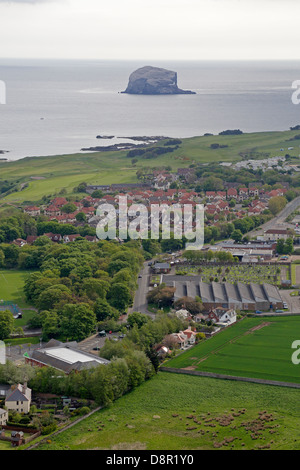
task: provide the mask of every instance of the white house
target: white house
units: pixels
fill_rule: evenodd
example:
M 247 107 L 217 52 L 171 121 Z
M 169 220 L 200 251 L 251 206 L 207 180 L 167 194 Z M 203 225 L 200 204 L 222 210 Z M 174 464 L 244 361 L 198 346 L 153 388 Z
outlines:
M 13 410 L 19 413 L 23 413 L 27 414 L 30 410 L 31 400 L 31 389 L 28 388 L 26 383 L 23 385 L 19 384 L 17 385 L 13 385 L 7 393 L 5 401 L 5 405 L 8 410 Z
M 237 315 L 235 310 L 233 309 L 228 309 L 219 307 L 215 309 L 210 313 L 208 317 L 211 321 L 219 326 L 228 326 L 236 322 L 237 320 Z

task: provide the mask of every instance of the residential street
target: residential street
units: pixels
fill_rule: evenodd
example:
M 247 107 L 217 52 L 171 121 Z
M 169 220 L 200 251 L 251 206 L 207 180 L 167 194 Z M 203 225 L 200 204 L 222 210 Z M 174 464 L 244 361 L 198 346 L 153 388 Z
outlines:
M 285 219 L 296 210 L 300 207 L 300 196 L 289 203 L 286 206 L 276 217 L 266 223 L 257 229 L 247 234 L 251 237 L 263 235 L 265 231 L 270 229 L 295 228 L 292 224 L 285 223 Z
M 138 279 L 138 288 L 135 297 L 133 306 L 130 312 L 138 312 L 149 315 L 154 317 L 154 315 L 147 311 L 147 299 L 146 297 L 149 290 L 150 274 L 150 267 L 148 266 L 148 262 L 145 262 L 142 270 L 140 273 L 141 278 Z

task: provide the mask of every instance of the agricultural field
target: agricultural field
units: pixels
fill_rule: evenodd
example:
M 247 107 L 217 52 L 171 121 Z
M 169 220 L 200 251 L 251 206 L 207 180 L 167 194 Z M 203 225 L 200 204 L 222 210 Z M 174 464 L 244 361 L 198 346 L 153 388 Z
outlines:
M 246 318 L 185 352 L 165 364 L 168 367 L 209 372 L 234 376 L 255 378 L 300 384 L 300 367 L 293 364 L 291 359 L 293 350 L 291 348 L 293 342 L 299 338 L 300 326 L 300 316 Z
M 227 266 L 190 266 L 178 267 L 176 270 L 176 274 L 181 275 L 201 275 L 202 281 L 208 283 L 217 280 L 217 282 L 227 282 L 233 284 L 237 282 L 248 283 L 252 282 L 261 284 L 263 283 L 267 283 L 279 286 L 281 285 L 282 280 L 287 280 L 289 270 L 287 266 L 265 265 L 250 266 L 239 263 L 238 265 Z
M 198 450 L 227 449 L 246 450 L 264 448 L 273 450 L 300 449 L 299 410 L 299 390 L 264 385 L 240 383 L 229 381 L 159 372 L 157 376 L 146 382 L 129 394 L 122 397 L 109 407 L 98 412 L 72 428 L 54 437 L 49 436 L 48 442 L 40 445 L 37 450 L 111 450 L 115 451 L 142 450 Z
M 174 172 L 179 168 L 187 167 L 195 163 L 220 162 L 236 162 L 244 158 L 264 158 L 280 155 L 280 148 L 287 148 L 287 142 L 296 135 L 298 131 L 287 131 L 285 132 L 270 132 L 252 133 L 234 136 L 222 136 L 198 137 L 183 139 L 180 148 L 171 153 L 165 154 L 153 159 L 138 158 L 138 162 L 132 166 L 131 158 L 127 158 L 127 152 L 123 151 L 80 153 L 72 155 L 61 155 L 45 157 L 26 158 L 13 162 L 1 163 L 1 179 L 16 182 L 23 185 L 23 190 L 6 196 L 3 201 L 15 204 L 38 201 L 45 195 L 52 196 L 59 193 L 62 189 L 66 191 L 68 195 L 72 194 L 75 186 L 84 181 L 91 184 L 132 183 L 138 181 L 136 175 L 137 170 L 147 167 L 150 171 L 154 168 L 170 166 Z M 211 149 L 211 145 L 217 143 L 227 146 L 216 150 Z M 297 163 L 299 154 L 295 151 L 293 163 Z M 156 145 L 161 147 L 163 141 Z

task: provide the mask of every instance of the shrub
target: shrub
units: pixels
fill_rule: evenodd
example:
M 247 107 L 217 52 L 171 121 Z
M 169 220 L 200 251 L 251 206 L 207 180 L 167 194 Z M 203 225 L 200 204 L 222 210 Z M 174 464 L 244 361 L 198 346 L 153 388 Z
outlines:
M 42 435 L 47 435 L 52 433 L 56 431 L 57 427 L 57 424 L 55 423 L 53 423 L 47 426 L 44 426 L 42 429 Z
M 83 407 L 80 409 L 80 413 L 78 413 L 82 416 L 86 415 L 86 414 L 90 413 L 90 408 L 86 406 L 87 407 Z

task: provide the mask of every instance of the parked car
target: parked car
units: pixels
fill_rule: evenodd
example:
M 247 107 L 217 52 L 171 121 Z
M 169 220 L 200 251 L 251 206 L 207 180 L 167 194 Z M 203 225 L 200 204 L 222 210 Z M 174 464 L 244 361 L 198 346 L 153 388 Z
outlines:
M 256 314 L 259 314 L 264 313 L 262 311 L 258 310 L 257 309 Z
M 275 313 L 284 313 L 283 310 L 278 309 L 278 311 L 277 309 Z
M 106 337 L 107 336 L 105 331 L 104 330 L 100 332 L 99 331 L 98 336 L 102 337 Z

